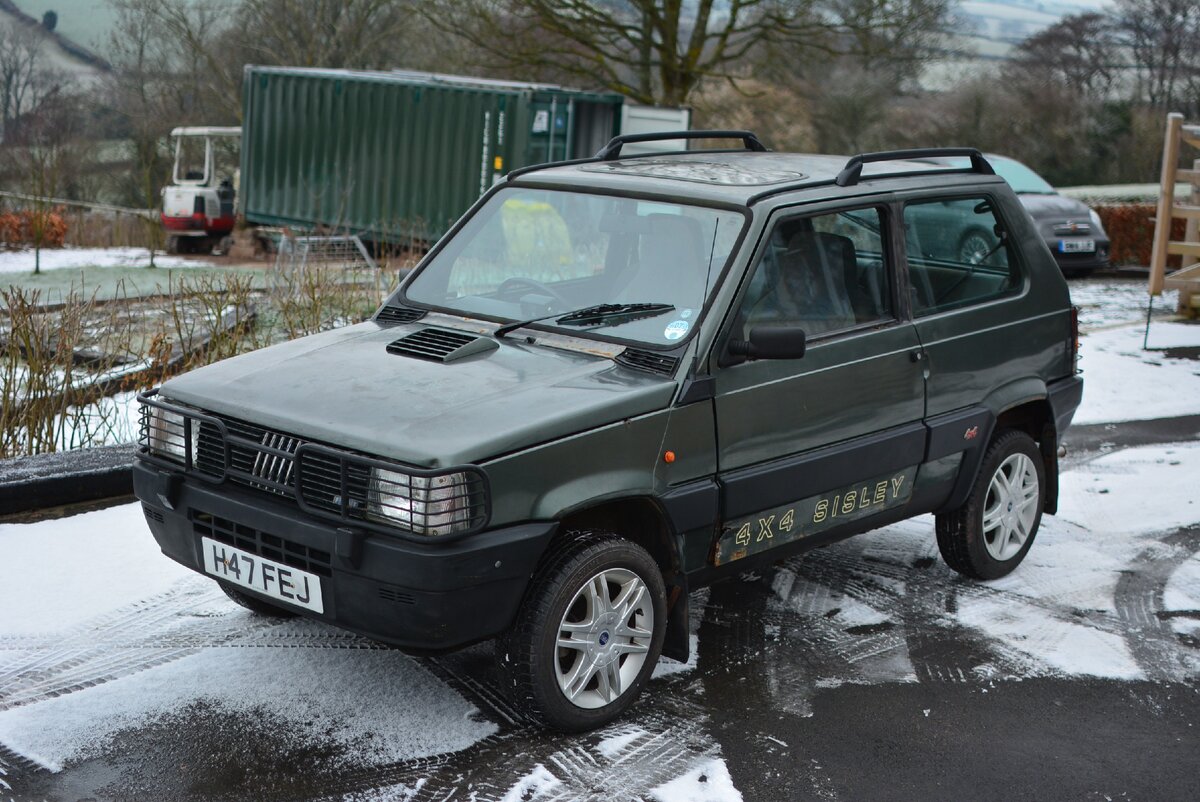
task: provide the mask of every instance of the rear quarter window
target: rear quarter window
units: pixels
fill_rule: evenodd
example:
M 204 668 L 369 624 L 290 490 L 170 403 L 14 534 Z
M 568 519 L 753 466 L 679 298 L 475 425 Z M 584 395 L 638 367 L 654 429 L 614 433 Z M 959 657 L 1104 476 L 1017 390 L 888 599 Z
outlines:
M 1010 236 L 1000 217 L 996 214 L 992 198 L 978 197 L 913 201 L 904 207 L 904 225 L 913 315 L 920 316 L 968 305 L 1005 295 L 1017 289 L 1021 284 L 1020 261 L 1016 256 Z

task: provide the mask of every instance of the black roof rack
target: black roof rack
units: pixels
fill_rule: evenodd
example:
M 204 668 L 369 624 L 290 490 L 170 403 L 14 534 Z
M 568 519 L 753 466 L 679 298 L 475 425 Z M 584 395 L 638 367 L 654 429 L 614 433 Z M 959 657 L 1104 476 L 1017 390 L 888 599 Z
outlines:
M 592 157 L 544 163 L 525 166 L 509 172 L 504 178 L 509 181 L 528 173 L 549 168 L 618 160 L 624 144 L 682 139 L 740 139 L 746 151 L 767 152 L 768 148 L 758 138 L 753 132 L 742 130 L 689 130 L 620 135 L 613 138 Z M 637 158 L 665 155 L 657 152 L 649 152 L 624 157 Z
M 935 157 L 968 157 L 970 161 L 970 170 L 983 175 L 995 175 L 994 170 L 977 148 L 950 147 L 948 148 L 924 148 L 867 153 L 856 155 L 850 158 L 835 180 L 836 185 L 844 187 L 855 185 L 859 182 L 864 164 L 887 161 L 917 160 Z
M 621 135 L 614 137 L 595 155 L 595 159 L 601 161 L 611 161 L 619 159 L 623 145 L 636 143 L 682 139 L 741 139 L 746 151 L 764 152 L 768 150 L 753 132 L 742 130 L 685 130 L 687 131 L 659 132 Z

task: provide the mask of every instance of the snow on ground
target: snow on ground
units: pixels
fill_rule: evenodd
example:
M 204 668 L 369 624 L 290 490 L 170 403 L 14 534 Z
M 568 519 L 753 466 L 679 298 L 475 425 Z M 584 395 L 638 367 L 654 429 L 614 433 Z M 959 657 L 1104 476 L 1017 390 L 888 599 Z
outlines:
M 1080 325 L 1084 332 L 1121 323 L 1145 322 L 1149 301 L 1146 279 L 1091 279 L 1069 282 L 1071 302 L 1080 308 Z M 1155 299 L 1153 312 L 1155 320 L 1174 315 L 1177 304 L 1177 291 L 1172 290 Z
M 1164 591 L 1163 609 L 1169 616 L 1174 631 L 1180 635 L 1200 641 L 1200 554 L 1193 554 L 1184 564 L 1173 573 Z
M 1029 657 L 1033 674 L 1039 665 L 1067 674 L 1129 679 L 1144 677 L 1122 633 L 1112 632 L 1085 619 L 1090 612 L 1116 615 L 1115 598 L 1118 584 L 1142 554 L 1170 550 L 1152 536 L 1200 522 L 1200 505 L 1185 490 L 1192 478 L 1200 474 L 1200 443 L 1130 449 L 1103 456 L 1061 476 L 1059 513 L 1054 517 L 1044 516 L 1036 542 L 1021 566 L 1011 575 L 985 585 L 1003 595 L 978 594 L 958 601 L 958 622 L 981 631 Z M 1200 571 L 1194 568 L 1194 556 L 1171 579 L 1175 609 L 1187 609 L 1188 599 L 1200 598 Z M 1049 614 L 1051 609 L 1074 611 L 1076 621 Z
M 135 503 L 37 524 L 0 524 L 0 635 L 24 635 L 66 631 L 101 615 L 164 592 L 195 574 L 163 556 L 148 531 L 140 504 Z
M 150 267 L 150 255 L 148 249 L 131 247 L 111 248 L 67 248 L 43 249 L 40 254 L 40 270 L 45 271 L 94 267 Z M 35 252 L 31 250 L 0 251 L 0 274 L 16 274 L 33 273 L 35 265 Z M 156 253 L 153 261 L 157 267 L 172 268 L 189 268 L 212 267 L 210 262 Z
M 1200 414 L 1200 361 L 1169 357 L 1160 351 L 1146 351 L 1142 349 L 1144 330 L 1141 326 L 1127 326 L 1091 333 L 1081 338 L 1079 367 L 1083 370 L 1084 386 L 1083 401 L 1072 422 L 1079 424 L 1141 420 L 1196 414 Z M 1200 346 L 1200 324 L 1156 322 L 1151 327 L 1150 348 L 1182 347 L 1187 344 Z
M 660 802 L 741 802 L 743 798 L 740 792 L 736 789 L 724 760 L 715 758 L 685 774 L 651 790 L 650 797 Z
M 0 743 L 50 769 L 56 771 L 102 747 L 117 733 L 180 713 L 198 704 L 213 706 L 225 714 L 252 716 L 278 723 L 277 731 L 337 745 L 358 762 L 373 764 L 461 749 L 496 731 L 495 725 L 479 719 L 477 709 L 413 660 L 397 651 L 344 649 L 258 649 L 237 639 L 79 691 L 0 711 Z M 255 617 L 221 597 L 213 584 L 163 556 L 147 529 L 139 503 L 134 503 L 56 520 L 30 524 L 0 524 L 0 638 L 50 634 L 76 632 L 59 643 L 79 639 L 78 652 L 104 632 L 103 621 L 120 609 L 129 614 L 123 630 L 103 637 L 136 638 L 142 612 L 151 624 L 184 635 L 207 618 L 229 618 L 223 629 L 231 635 L 251 630 Z M 178 610 L 156 611 L 155 602 L 172 593 L 188 596 Z M 302 635 L 321 625 L 298 619 L 275 628 Z M 0 699 L 22 689 L 20 676 L 14 685 L 0 686 Z
M 1064 473 L 1061 477 L 1060 500 L 1057 518 L 1077 524 L 1093 536 L 1093 540 L 1129 544 L 1129 535 L 1167 531 L 1200 522 L 1200 497 L 1189 491 L 1200 474 L 1200 443 L 1186 443 L 1162 446 L 1149 446 L 1115 452 L 1089 462 L 1085 468 Z
M 265 723 L 287 743 L 319 742 L 341 750 L 349 765 L 381 765 L 465 748 L 496 731 L 496 725 L 478 719 L 477 709 L 408 656 L 393 650 L 236 648 L 236 644 L 227 648 L 207 649 L 188 657 L 70 694 L 0 712 L 0 741 L 17 753 L 53 771 L 102 751 L 119 732 L 145 726 L 171 715 L 206 707 L 216 709 L 215 722 L 241 714 Z
M 544 798 L 563 785 L 561 781 L 542 764 L 538 763 L 531 772 L 517 781 L 502 798 L 501 802 L 530 802 Z

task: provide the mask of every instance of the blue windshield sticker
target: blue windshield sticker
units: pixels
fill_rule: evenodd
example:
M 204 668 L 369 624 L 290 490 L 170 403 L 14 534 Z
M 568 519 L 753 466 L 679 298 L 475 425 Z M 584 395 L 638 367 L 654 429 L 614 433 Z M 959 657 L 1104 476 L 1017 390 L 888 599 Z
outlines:
M 689 319 L 693 315 L 693 310 L 690 308 L 684 308 L 680 313 L 680 317 L 685 320 Z
M 668 340 L 672 341 L 680 339 L 686 335 L 689 329 L 689 325 L 687 321 L 683 320 L 675 320 L 666 326 L 664 333 L 664 337 Z

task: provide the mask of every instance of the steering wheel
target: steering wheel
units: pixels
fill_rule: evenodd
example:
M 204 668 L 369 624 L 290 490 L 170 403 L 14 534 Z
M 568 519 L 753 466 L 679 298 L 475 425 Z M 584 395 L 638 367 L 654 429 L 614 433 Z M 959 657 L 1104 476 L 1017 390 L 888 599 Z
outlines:
M 558 291 L 535 279 L 519 276 L 513 276 L 502 281 L 495 291 L 497 295 L 503 295 L 518 287 L 524 287 L 532 289 L 551 297 L 565 308 L 570 309 L 573 303 Z

